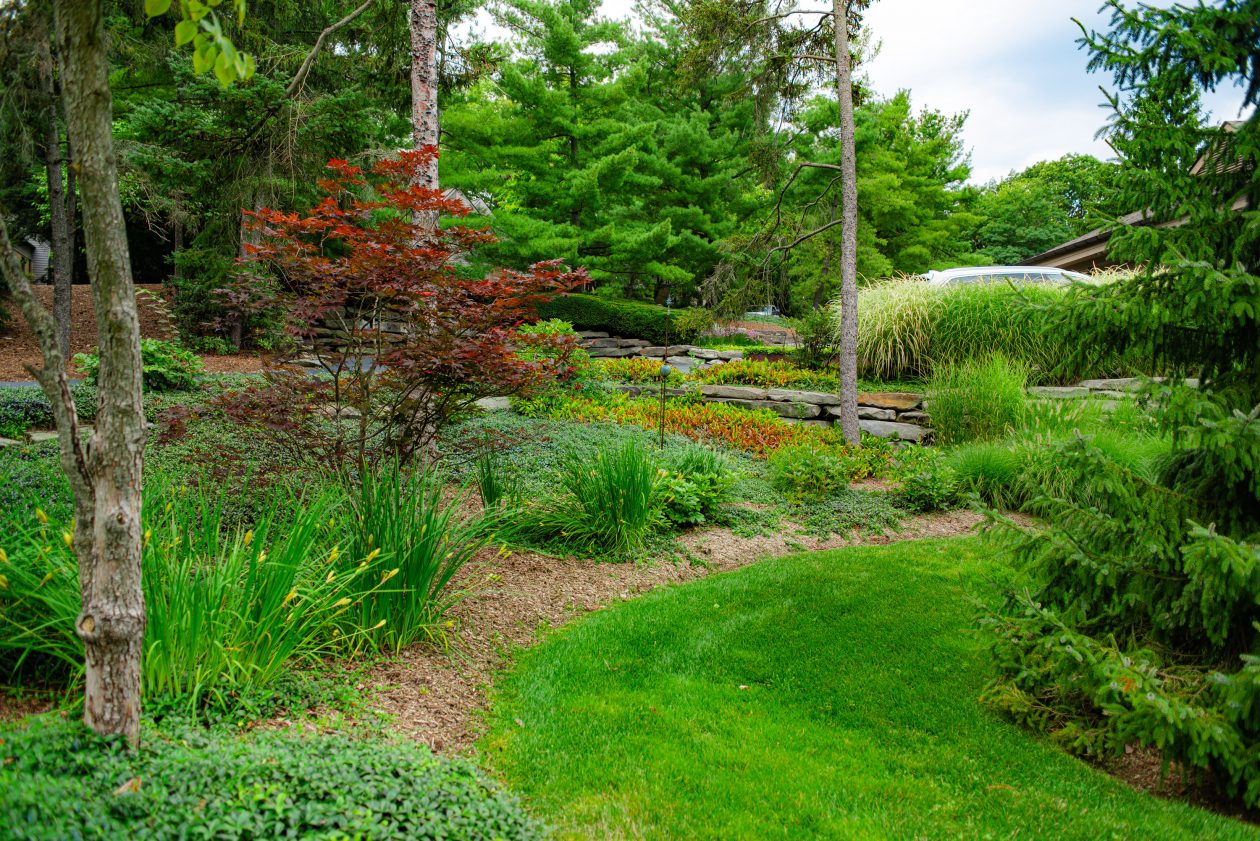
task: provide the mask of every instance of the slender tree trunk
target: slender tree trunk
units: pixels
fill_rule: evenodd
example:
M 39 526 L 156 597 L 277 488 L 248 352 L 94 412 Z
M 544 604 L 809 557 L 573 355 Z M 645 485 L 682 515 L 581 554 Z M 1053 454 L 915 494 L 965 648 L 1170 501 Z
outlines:
M 854 116 L 851 82 L 851 67 L 848 34 L 849 12 L 847 0 L 833 0 L 837 93 L 840 117 L 841 153 L 841 212 L 840 271 L 841 285 L 840 366 L 841 429 L 846 441 L 855 445 L 860 443 L 860 428 L 857 415 L 857 340 L 858 322 L 856 274 L 857 232 L 858 217 Z
M 40 70 L 42 86 L 47 102 L 44 145 L 51 229 L 53 297 L 53 312 L 58 348 L 63 358 L 69 358 L 71 335 L 71 308 L 73 260 L 73 219 L 69 212 L 69 201 L 63 181 L 63 160 L 52 52 L 46 38 L 42 43 Z
M 75 626 L 86 647 L 84 722 L 98 733 L 123 735 L 133 744 L 138 743 L 141 706 L 140 665 L 145 616 L 141 574 L 141 488 L 145 422 L 143 412 L 139 325 L 111 133 L 112 105 L 102 0 L 56 0 L 55 9 L 67 128 L 75 153 L 84 210 L 83 223 L 100 352 L 97 423 L 86 453 L 86 472 L 93 503 L 90 537 L 78 534 L 84 524 L 76 523 L 82 609 Z M 59 423 L 63 450 L 78 444 Z
M 438 82 L 438 54 L 436 0 L 411 0 L 410 15 L 412 119 L 413 145 L 415 149 L 438 146 L 440 137 L 437 94 Z M 438 162 L 435 156 L 415 180 L 419 186 L 435 189 L 439 188 Z

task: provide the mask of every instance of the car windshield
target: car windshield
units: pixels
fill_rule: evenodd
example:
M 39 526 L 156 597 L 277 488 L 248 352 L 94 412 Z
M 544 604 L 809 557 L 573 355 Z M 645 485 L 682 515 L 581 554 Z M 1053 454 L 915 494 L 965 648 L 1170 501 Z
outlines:
M 1034 272 L 988 272 L 966 275 L 962 275 L 951 278 L 947 282 L 951 284 L 960 284 L 984 282 L 995 282 L 1009 280 L 1027 282 L 1055 282 L 1064 280 L 1062 273 Z

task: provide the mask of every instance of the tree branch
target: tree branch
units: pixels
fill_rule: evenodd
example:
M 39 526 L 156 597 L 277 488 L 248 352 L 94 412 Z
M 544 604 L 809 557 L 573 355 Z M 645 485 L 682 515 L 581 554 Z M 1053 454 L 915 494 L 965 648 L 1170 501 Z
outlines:
M 24 366 L 40 385 L 48 399 L 56 424 L 61 450 L 61 461 L 72 488 L 80 523 L 86 510 L 89 523 L 94 509 L 94 488 L 88 467 L 88 461 L 79 432 L 77 411 L 66 372 L 66 361 L 59 348 L 54 319 L 39 301 L 9 239 L 7 226 L 0 216 L 0 270 L 38 342 L 44 361 L 43 367 Z
M 772 248 L 768 254 L 772 254 L 779 251 L 787 251 L 792 249 L 806 241 L 834 227 L 843 223 L 844 219 L 835 219 L 799 237 L 790 244 Z
M 286 97 L 291 98 L 299 94 L 312 67 L 315 60 L 322 49 L 326 38 L 336 31 L 352 22 L 369 8 L 375 0 L 365 0 L 362 4 L 340 20 L 326 27 L 318 36 L 315 43 L 286 89 Z

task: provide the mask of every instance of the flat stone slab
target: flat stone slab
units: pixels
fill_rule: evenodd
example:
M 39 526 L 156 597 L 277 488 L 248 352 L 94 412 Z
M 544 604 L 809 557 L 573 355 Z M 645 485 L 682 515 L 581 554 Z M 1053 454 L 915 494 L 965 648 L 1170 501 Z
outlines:
M 901 392 L 859 392 L 857 401 L 859 405 L 903 411 L 911 410 L 919 407 L 923 401 L 923 394 Z
M 896 437 L 906 441 L 922 442 L 930 433 L 929 429 L 913 424 L 875 420 L 860 420 L 859 425 L 861 430 L 881 438 L 889 438 Z
M 621 348 L 600 347 L 602 348 L 592 348 L 587 351 L 589 357 L 595 359 L 628 358 L 639 354 L 635 349 Z
M 761 388 L 710 384 L 702 384 L 699 389 L 700 393 L 706 397 L 722 399 L 757 400 L 766 400 L 768 396 L 768 391 Z
M 816 405 L 803 403 L 793 403 L 759 400 L 724 398 L 716 398 L 712 402 L 725 403 L 752 411 L 765 409 L 774 412 L 784 418 L 805 419 L 815 418 L 822 414 L 822 408 Z
M 712 349 L 702 348 L 695 348 L 691 350 L 690 355 L 698 359 L 710 361 L 719 359 L 721 352 Z
M 1096 398 L 1106 398 L 1116 400 L 1133 400 L 1139 396 L 1133 391 L 1115 390 L 1105 390 L 1101 389 L 1090 392 L 1090 396 Z
M 641 348 L 650 346 L 652 344 L 646 340 L 636 339 L 617 339 L 617 346 L 624 348 Z
M 1082 386 L 1052 387 L 1047 386 L 1031 387 L 1026 390 L 1030 396 L 1047 399 L 1071 399 L 1088 397 L 1090 393 L 1090 388 Z
M 606 332 L 596 331 L 577 331 L 578 336 L 585 339 L 605 339 L 610 337 L 610 334 Z
M 927 413 L 920 411 L 912 411 L 902 413 L 896 417 L 898 421 L 905 423 L 913 423 L 921 425 L 930 425 L 931 418 Z
M 830 420 L 811 419 L 801 419 L 789 417 L 784 417 L 780 419 L 786 423 L 818 427 L 829 427 L 833 425 Z
M 15 446 L 20 445 L 21 442 L 11 439 L 0 437 L 0 448 L 11 446 Z
M 897 419 L 897 415 L 896 410 L 871 407 L 867 406 L 858 406 L 858 418 L 861 420 L 893 421 Z M 832 414 L 839 416 L 839 411 L 832 411 Z
M 54 441 L 58 439 L 58 433 L 55 431 L 36 431 L 28 430 L 25 434 L 27 441 L 34 444 L 50 441 Z
M 511 407 L 510 397 L 485 397 L 475 401 L 475 405 L 484 411 L 490 412 L 505 411 L 510 411 Z
M 740 360 L 744 358 L 744 352 L 741 350 L 730 350 L 728 351 L 720 351 L 718 354 L 718 358 L 725 361 Z
M 1095 379 L 1083 381 L 1078 386 L 1093 391 L 1138 391 L 1142 389 L 1147 381 L 1143 378 L 1133 377 L 1129 378 Z M 1158 377 L 1155 381 L 1161 381 Z
M 769 400 L 808 403 L 823 406 L 839 405 L 841 401 L 838 395 L 820 392 L 771 389 L 768 393 Z
M 614 348 L 621 347 L 621 340 L 614 338 L 598 338 L 583 340 L 582 345 L 587 348 Z

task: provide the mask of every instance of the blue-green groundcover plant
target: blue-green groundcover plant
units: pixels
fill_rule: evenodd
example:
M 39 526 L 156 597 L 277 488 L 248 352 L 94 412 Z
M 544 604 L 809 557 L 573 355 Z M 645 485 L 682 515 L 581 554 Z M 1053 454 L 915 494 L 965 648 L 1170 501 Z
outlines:
M 540 826 L 526 816 L 516 799 L 482 777 L 469 763 L 434 757 L 424 746 L 343 736 L 297 737 L 277 731 L 244 736 L 224 730 L 147 731 L 140 750 L 129 753 L 121 743 L 100 740 L 76 722 L 41 716 L 22 728 L 0 732 L 0 836 L 17 841 L 36 839 L 365 839 L 496 841 L 542 838 Z

